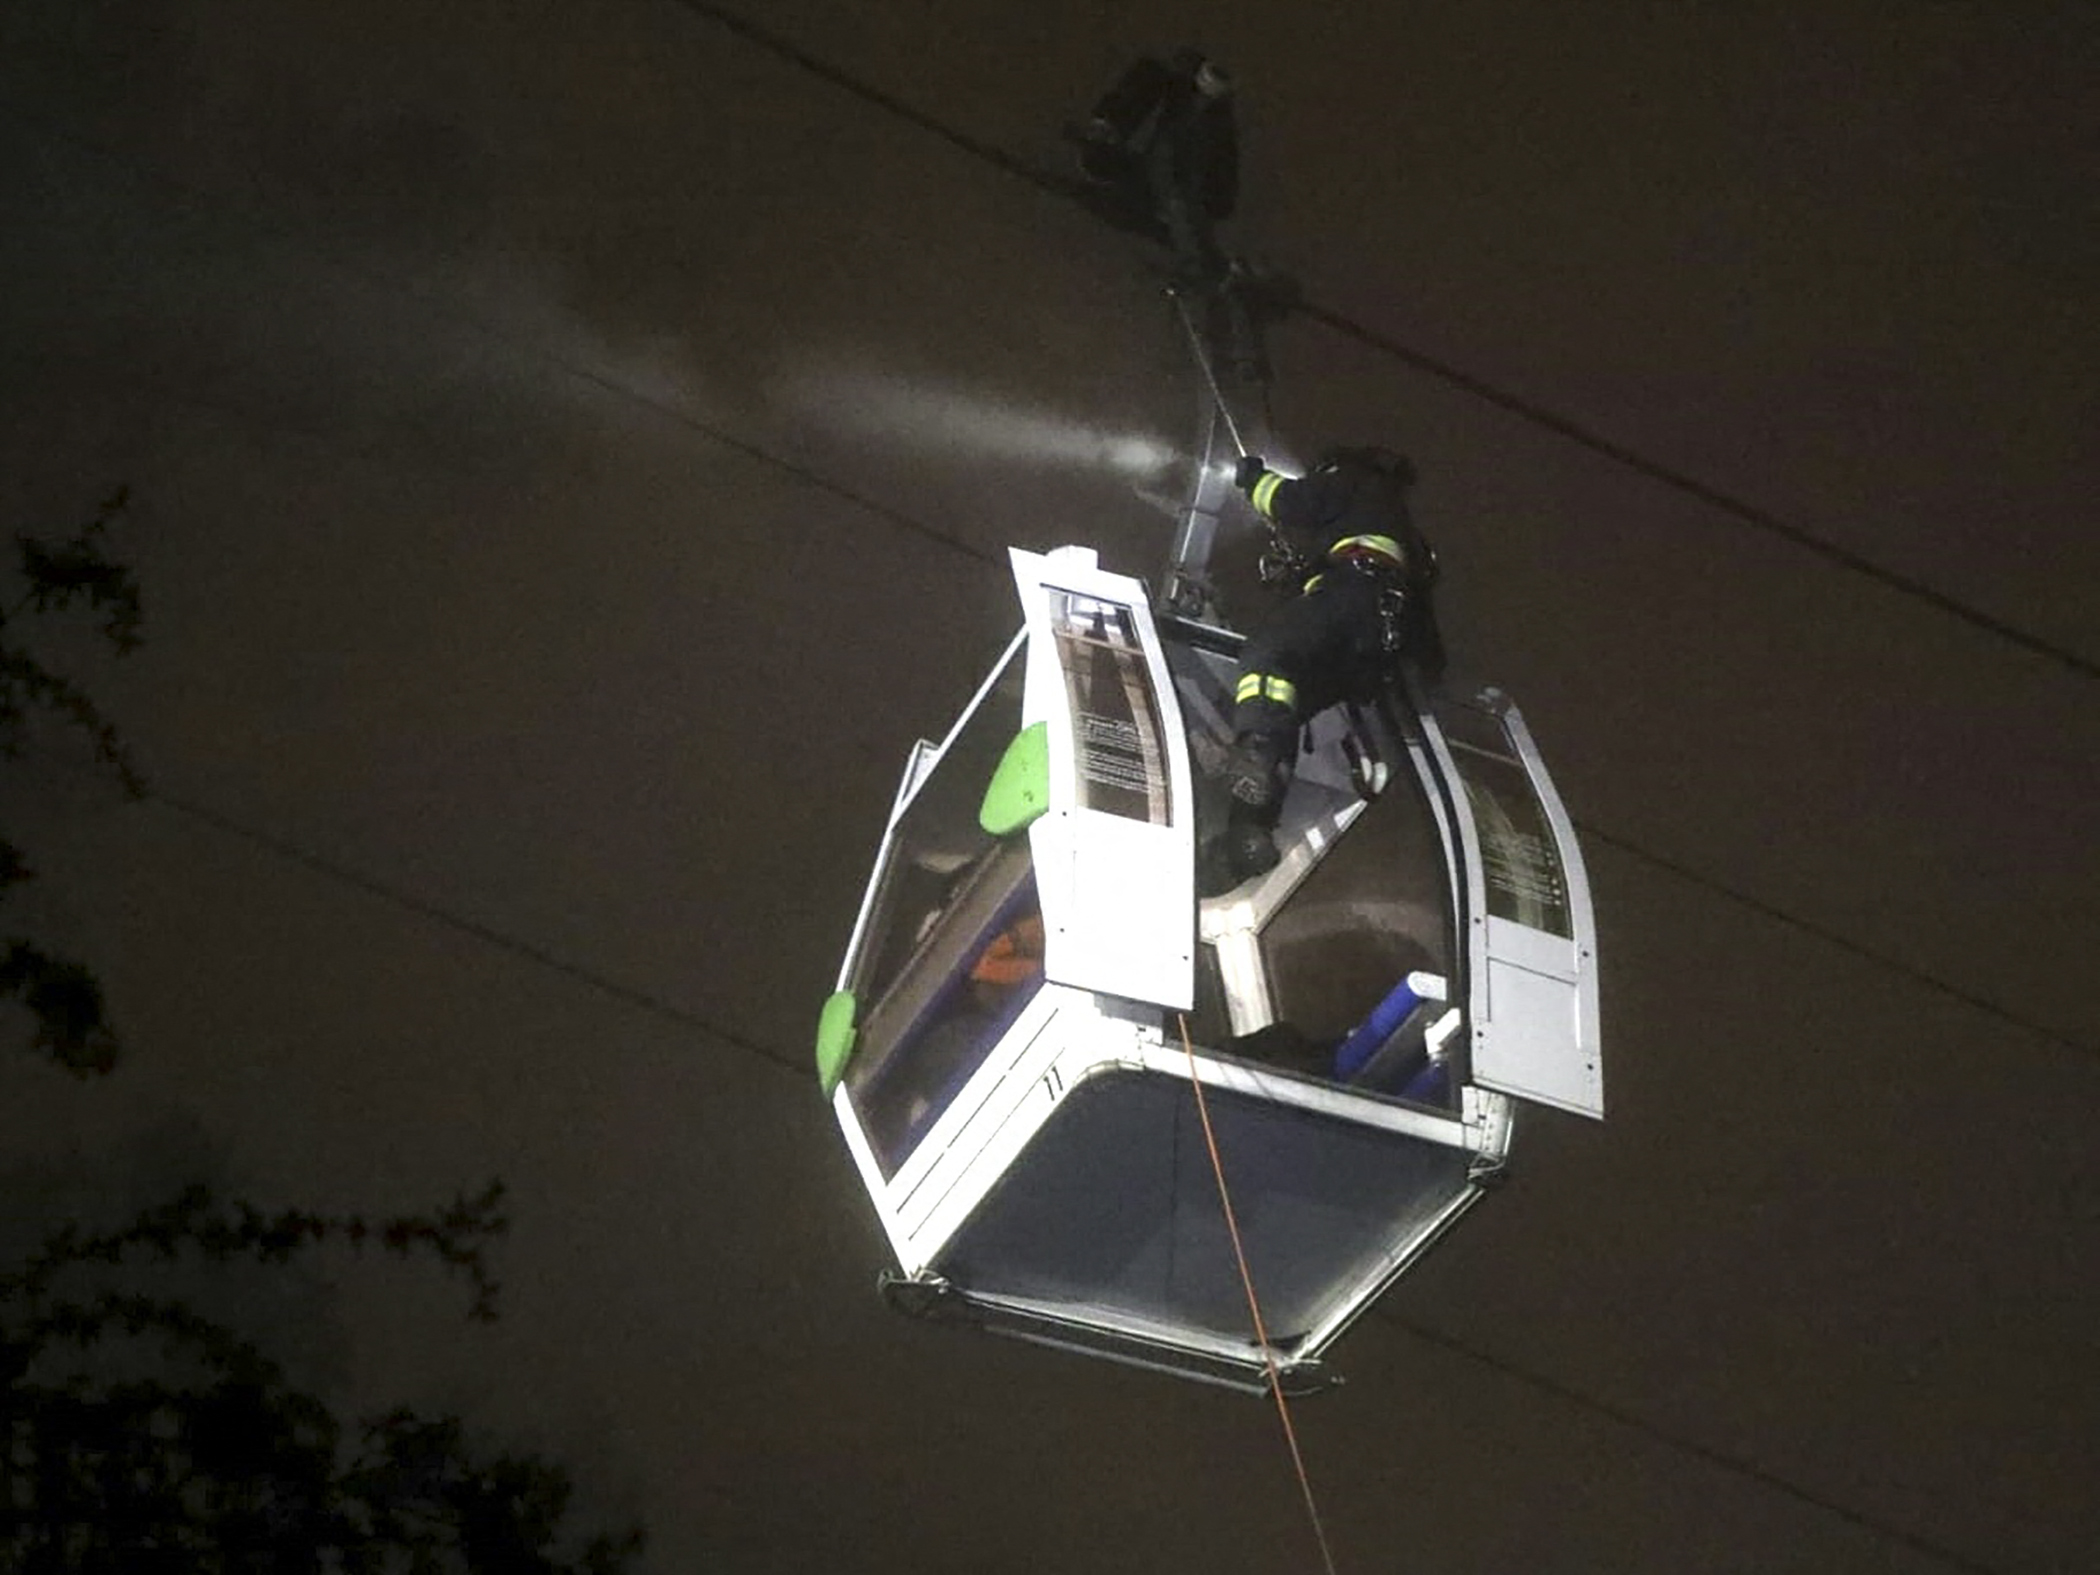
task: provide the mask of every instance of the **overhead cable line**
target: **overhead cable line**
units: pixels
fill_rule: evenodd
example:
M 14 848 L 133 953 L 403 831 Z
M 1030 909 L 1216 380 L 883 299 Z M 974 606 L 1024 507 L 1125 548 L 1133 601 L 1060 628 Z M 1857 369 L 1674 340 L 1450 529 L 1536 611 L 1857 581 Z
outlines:
M 2100 677 L 2100 665 L 1901 576 L 1686 475 L 1657 464 L 1546 409 L 1391 340 L 1338 313 L 1308 303 L 1297 308 L 1318 322 L 1615 460 L 1754 526 L 1764 528 L 1832 561 L 2086 675 Z M 709 0 L 675 0 L 680 5 L 759 47 L 1011 176 L 1058 195 L 1070 195 L 1064 184 L 999 148 L 947 124 Z M 2100 1055 L 2100 1045 L 2088 1044 L 1918 968 L 1586 822 L 1580 831 L 1719 895 L 1821 939 L 2058 1046 L 2084 1055 Z M 997 561 L 983 549 L 801 469 L 759 447 L 665 406 L 679 420 L 766 464 L 777 466 L 885 519 L 983 562 Z M 645 397 L 594 373 L 578 371 L 609 390 L 635 398 Z M 1222 410 L 1224 402 L 1213 381 L 1210 390 Z M 1186 305 L 1176 301 L 1187 327 Z
M 145 799 L 315 874 L 551 971 L 656 1017 L 699 1032 L 807 1084 L 810 1069 L 788 1055 L 653 994 L 567 960 L 553 952 L 325 856 L 284 837 L 262 831 L 197 802 L 149 791 Z M 1808 1489 L 1771 1470 L 1666 1430 L 1629 1410 L 1399 1314 L 1374 1307 L 1373 1318 L 1671 1447 L 1831 1514 L 1863 1530 L 1910 1547 L 1968 1575 L 2002 1575 L 1997 1571 L 1897 1527 L 1886 1525 Z M 1326 1557 L 1325 1535 L 1284 1406 L 1284 1419 L 1293 1458 Z
M 1539 403 L 1405 344 L 1339 310 L 1306 299 L 1292 309 L 1333 332 L 1563 438 L 1752 528 L 1792 544 L 1833 566 L 1861 576 L 2084 677 L 2100 679 L 2100 662 L 1869 558 L 1685 472 L 1643 454 Z M 683 8 L 718 25 L 743 40 L 1039 190 L 1076 202 L 1074 184 L 928 113 L 825 60 L 778 33 L 709 0 L 675 0 Z
M 663 998 L 562 958 L 557 954 L 196 802 L 149 792 L 150 801 L 433 923 L 439 924 L 746 1054 L 801 1081 L 808 1073 L 800 1061 Z M 1618 1406 L 1527 1370 L 1413 1321 L 1381 1315 L 1379 1321 L 1397 1326 L 1710 1463 L 1829 1512 L 1871 1534 L 1900 1543 L 1971 1575 L 1998 1575 L 1988 1567 L 1821 1497 L 1764 1468 L 1667 1432 Z M 897 526 L 985 563 L 995 561 L 987 551 L 850 490 L 817 473 L 594 371 L 534 346 L 532 354 L 623 399 L 633 400 L 739 453 L 861 508 Z M 809 67 L 828 79 L 1012 173 L 1034 180 L 1034 173 L 1005 155 L 954 132 L 796 51 L 783 51 L 760 30 L 738 22 L 733 31 Z M 1585 827 L 1584 833 L 1801 929 L 1943 990 L 1938 981 L 1616 837 Z M 1965 997 L 1972 1005 L 2060 1043 L 2071 1043 L 1982 999 Z M 129 163 L 106 147 L 67 134 L 62 139 L 112 162 Z M 702 0 L 679 0 L 692 10 L 732 21 Z M 504 338 L 492 325 L 454 313 L 480 331 Z M 182 184 L 154 171 L 156 178 L 188 191 Z M 391 279 L 350 268 L 391 285 Z
M 1759 1464 L 1664 1429 L 1624 1407 L 1502 1358 L 1491 1352 L 1415 1320 L 1374 1306 L 1371 1317 L 1580 1409 L 1594 1412 L 1625 1428 L 1726 1471 L 1745 1477 L 1796 1501 L 1837 1518 L 1863 1532 L 1890 1540 L 1964 1575 L 2005 1575 L 2002 1571 L 1948 1547 L 1870 1517 L 1835 1500 L 1811 1491 Z
M 149 792 L 147 799 L 364 893 L 551 970 L 651 1014 L 704 1034 L 802 1081 L 809 1074 L 800 1061 L 655 995 L 568 961 L 549 951 L 199 804 Z M 1381 1317 L 1419 1334 L 1654 1437 L 1658 1441 L 1822 1507 L 1870 1532 L 1918 1549 L 1972 1575 L 1993 1575 L 1998 1572 L 1814 1495 L 1764 1468 L 1667 1433 L 1618 1407 L 1464 1345 L 1422 1325 Z M 992 553 L 833 482 L 820 474 L 697 418 L 678 407 L 532 344 L 527 353 L 618 398 L 630 400 L 751 459 L 824 491 L 904 529 L 989 565 L 997 561 Z M 733 31 L 1015 175 L 1043 185 L 1039 173 L 808 57 L 702 0 L 677 0 L 689 9 L 721 21 Z M 1937 982 L 1843 938 L 1625 841 L 1587 827 L 1583 830 L 1677 875 L 1924 982 Z M 146 172 L 118 152 L 72 133 L 39 125 L 38 131 L 197 198 L 213 196 L 159 171 Z M 2074 1043 L 1979 998 L 1969 1003 L 2058 1043 Z M 502 329 L 448 306 L 440 309 L 466 326 L 510 343 Z M 392 276 L 336 261 L 342 271 L 399 289 Z M 250 215 L 260 228 L 290 233 L 284 222 L 258 209 Z
M 654 1016 L 695 1031 L 807 1081 L 809 1069 L 760 1042 L 651 993 L 568 960 L 543 947 L 479 921 L 277 835 L 257 829 L 200 803 L 149 790 L 145 800 L 382 902 L 540 966 Z
M 1355 342 L 1386 355 L 1729 516 L 1948 615 L 2089 678 L 2100 678 L 2100 663 L 1881 564 L 1675 468 L 1649 458 L 1550 409 L 1395 340 L 1333 309 L 1308 301 L 1297 308 L 1304 316 Z
M 1586 840 L 1609 847 L 1746 908 L 1762 916 L 1792 928 L 1983 1013 L 2057 1047 L 2084 1055 L 2100 1055 L 2100 1045 L 2087 1043 L 2017 1013 L 1998 1002 L 1850 938 L 1603 829 L 1586 819 L 1575 822 L 1578 832 Z
M 987 566 L 1000 567 L 999 554 L 867 495 L 655 395 L 641 392 L 598 370 L 530 342 L 519 345 L 503 328 L 461 308 L 437 304 L 418 294 L 417 302 L 473 331 L 514 346 L 563 373 L 617 398 L 643 406 L 678 426 L 909 533 Z M 2100 1055 L 2100 1045 L 2085 1043 L 1892 957 L 1584 821 L 1581 832 L 1686 880 L 1889 969 L 2060 1047 L 2088 1055 Z M 143 171 L 123 154 L 72 133 L 39 126 L 40 132 L 140 177 L 148 177 L 197 199 L 211 195 L 159 171 Z M 362 264 L 334 263 L 347 274 L 387 289 L 401 289 L 397 279 Z M 294 239 L 297 233 L 272 215 L 259 211 L 250 215 L 260 227 Z M 859 93 L 852 80 L 827 68 L 822 74 Z M 951 139 L 972 153 L 983 151 L 978 143 L 959 135 Z M 677 0 L 681 4 L 713 14 L 706 0 Z M 940 129 L 917 112 L 900 110 L 910 120 Z M 993 160 L 1024 175 L 1024 168 L 1001 155 Z M 759 29 L 736 28 L 771 48 Z M 226 829 L 255 838 L 263 836 L 229 822 Z M 208 816 L 203 806 L 171 806 Z

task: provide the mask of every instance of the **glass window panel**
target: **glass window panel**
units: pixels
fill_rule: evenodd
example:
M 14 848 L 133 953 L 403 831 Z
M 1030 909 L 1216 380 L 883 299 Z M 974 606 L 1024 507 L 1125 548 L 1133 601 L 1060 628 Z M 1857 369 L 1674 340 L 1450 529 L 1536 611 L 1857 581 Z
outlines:
M 845 1079 L 849 1095 L 884 1176 L 893 1176 L 1011 1028 L 1043 983 L 1043 923 L 1023 840 L 984 867 L 985 877 L 943 918 L 940 935 L 866 1022 Z
M 1233 691 L 1237 664 L 1230 656 L 1198 650 L 1169 638 L 1162 645 L 1187 740 L 1192 770 L 1196 842 L 1200 846 L 1223 830 L 1230 816 L 1229 774 L 1231 766 Z
M 1344 833 L 1262 929 L 1262 946 L 1271 994 L 1280 1019 L 1316 1041 L 1335 1042 L 1356 1027 L 1410 972 L 1421 970 L 1451 978 L 1453 945 L 1449 877 L 1440 834 L 1423 790 L 1405 754 L 1400 756 L 1386 789 Z
M 1466 792 L 1479 837 L 1490 915 L 1569 939 L 1573 935 L 1564 869 L 1557 841 L 1516 749 L 1498 719 L 1470 707 L 1447 704 L 1436 712 Z
M 1080 806 L 1157 825 L 1171 824 L 1172 804 L 1167 754 L 1150 672 L 1129 606 L 1051 587 L 1051 624 L 1069 698 L 1074 730 L 1075 800 Z
M 1018 646 L 977 708 L 963 722 L 928 779 L 922 782 L 896 825 L 874 903 L 849 981 L 865 1015 L 890 989 L 935 928 L 940 914 L 968 888 L 974 868 L 989 858 L 998 844 L 980 828 L 978 817 L 985 791 L 1005 751 L 1020 730 L 1024 650 Z
M 984 792 L 1005 750 L 1020 730 L 1023 660 L 1018 646 L 974 710 L 967 716 L 897 822 L 849 983 L 859 1003 L 857 1041 L 843 1081 L 885 1175 L 892 1175 L 992 1046 L 1041 980 L 1040 918 L 1026 836 L 1000 841 L 982 831 L 978 818 Z M 1016 976 L 1013 988 L 993 992 L 987 981 L 988 953 L 1033 915 L 1032 980 Z M 1018 934 L 1004 942 L 1010 952 L 1027 940 Z
M 1149 1072 L 1117 1072 L 1094 1077 L 1073 1090 L 936 1265 L 965 1290 L 1026 1298 L 1084 1316 L 1088 1309 L 1251 1343 L 1250 1321 L 1192 1095 L 1187 1081 Z M 1470 1187 L 1465 1151 L 1228 1091 L 1205 1089 L 1240 1227 L 1272 1340 L 1286 1346 L 1326 1320 L 1376 1278 L 1389 1255 L 1412 1244 Z

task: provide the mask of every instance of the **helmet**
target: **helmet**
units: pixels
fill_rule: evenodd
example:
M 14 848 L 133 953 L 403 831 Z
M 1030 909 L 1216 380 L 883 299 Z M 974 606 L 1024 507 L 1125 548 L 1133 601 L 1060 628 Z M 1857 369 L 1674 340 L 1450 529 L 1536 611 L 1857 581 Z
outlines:
M 1316 470 L 1352 466 L 1366 468 L 1388 477 L 1404 487 L 1413 485 L 1417 475 L 1411 461 L 1395 451 L 1379 446 L 1343 446 L 1331 448 L 1321 455 Z
M 1174 52 L 1169 63 L 1175 74 L 1190 82 L 1203 97 L 1215 99 L 1230 94 L 1233 86 L 1230 76 L 1200 51 L 1191 47 L 1183 47 Z

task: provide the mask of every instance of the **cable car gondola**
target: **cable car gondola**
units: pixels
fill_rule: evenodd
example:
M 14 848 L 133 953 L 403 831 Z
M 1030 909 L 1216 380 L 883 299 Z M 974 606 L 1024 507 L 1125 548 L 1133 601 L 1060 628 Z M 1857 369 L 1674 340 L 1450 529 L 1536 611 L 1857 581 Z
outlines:
M 1602 1116 L 1594 928 L 1588 885 L 1571 824 L 1517 708 L 1494 687 L 1429 688 L 1405 674 L 1377 701 L 1314 717 L 1284 806 L 1278 867 L 1217 899 L 1196 897 L 1198 829 L 1221 823 L 1238 634 L 1190 612 L 1186 572 L 1216 511 L 1191 508 L 1160 609 L 1137 580 L 1104 570 L 1085 547 L 1010 554 L 1022 625 L 943 740 L 912 748 L 817 1043 L 818 1074 L 896 1261 L 881 1283 L 899 1308 L 1238 1387 L 1318 1388 L 1335 1338 L 1500 1177 L 1510 1151 L 1513 1099 Z M 1199 1079 L 1265 1318 L 1267 1349 L 1253 1333 L 1191 1085 Z

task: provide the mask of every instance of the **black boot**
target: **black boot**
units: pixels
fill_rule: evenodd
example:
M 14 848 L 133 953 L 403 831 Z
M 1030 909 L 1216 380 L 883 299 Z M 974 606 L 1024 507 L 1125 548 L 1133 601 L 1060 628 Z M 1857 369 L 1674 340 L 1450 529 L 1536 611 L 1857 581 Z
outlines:
M 1220 835 L 1203 842 L 1195 854 L 1195 896 L 1200 897 L 1224 897 L 1224 893 L 1266 874 L 1283 860 L 1277 851 L 1277 804 L 1273 802 L 1248 802 L 1236 794 Z
M 1199 848 L 1196 863 L 1196 885 L 1199 898 L 1216 898 L 1275 868 L 1280 859 L 1271 828 L 1240 814 L 1237 806 L 1224 834 Z
M 1237 803 L 1224 840 L 1226 860 L 1236 885 L 1269 872 L 1281 861 L 1274 839 L 1273 822 L 1252 814 L 1241 815 Z
M 1272 726 L 1248 727 L 1236 738 L 1227 775 L 1231 800 L 1225 832 L 1199 852 L 1197 877 L 1199 896 L 1215 897 L 1275 868 L 1280 859 L 1273 835 L 1290 775 L 1290 751 L 1296 736 L 1289 714 L 1278 707 L 1281 718 L 1259 717 L 1262 722 L 1282 720 L 1291 731 Z

